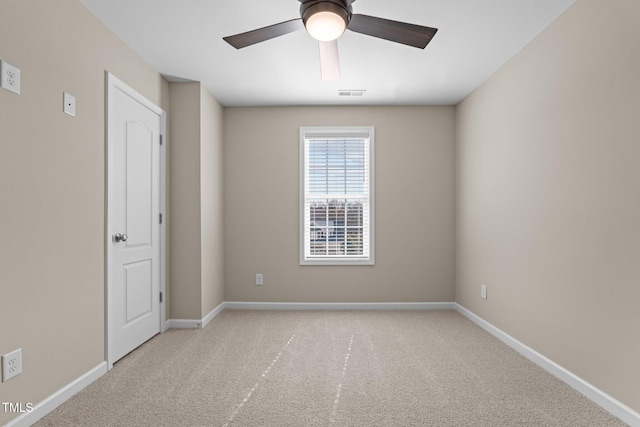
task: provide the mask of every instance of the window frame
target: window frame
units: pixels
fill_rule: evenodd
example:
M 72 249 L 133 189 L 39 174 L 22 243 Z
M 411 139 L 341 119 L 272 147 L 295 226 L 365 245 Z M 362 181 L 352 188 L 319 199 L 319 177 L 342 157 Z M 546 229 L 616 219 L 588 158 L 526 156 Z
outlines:
M 375 128 L 371 126 L 325 126 L 321 127 L 300 127 L 299 140 L 299 260 L 300 266 L 311 265 L 375 265 L 375 145 Z M 305 249 L 306 245 L 305 234 L 306 230 L 305 219 L 305 208 L 306 202 L 305 185 L 306 160 L 305 141 L 311 138 L 355 138 L 361 137 L 367 140 L 368 149 L 369 195 L 368 199 L 369 207 L 368 235 L 369 239 L 369 256 L 358 258 L 350 256 L 340 255 L 319 258 L 307 257 Z

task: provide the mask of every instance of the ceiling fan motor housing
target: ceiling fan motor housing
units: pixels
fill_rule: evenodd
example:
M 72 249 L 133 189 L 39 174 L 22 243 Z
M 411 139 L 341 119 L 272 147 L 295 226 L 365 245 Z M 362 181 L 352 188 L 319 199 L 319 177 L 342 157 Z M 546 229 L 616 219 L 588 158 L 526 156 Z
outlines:
M 306 25 L 308 19 L 315 14 L 321 12 L 331 12 L 341 17 L 345 23 L 345 27 L 348 26 L 352 13 L 352 8 L 351 3 L 355 0 L 301 0 L 300 13 L 304 24 Z

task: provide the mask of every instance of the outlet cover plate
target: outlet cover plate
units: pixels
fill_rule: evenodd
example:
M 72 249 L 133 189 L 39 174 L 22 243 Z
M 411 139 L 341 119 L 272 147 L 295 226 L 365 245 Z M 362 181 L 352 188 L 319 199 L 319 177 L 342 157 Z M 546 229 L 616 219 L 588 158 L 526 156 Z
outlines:
M 483 299 L 487 299 L 487 286 L 483 284 L 481 284 L 481 298 Z
M 20 348 L 12 352 L 6 354 L 2 356 L 2 383 L 22 373 L 22 349 Z
M 20 94 L 21 80 L 21 74 L 20 69 L 10 64 L 5 61 L 0 61 L 0 87 L 4 88 L 19 95 Z

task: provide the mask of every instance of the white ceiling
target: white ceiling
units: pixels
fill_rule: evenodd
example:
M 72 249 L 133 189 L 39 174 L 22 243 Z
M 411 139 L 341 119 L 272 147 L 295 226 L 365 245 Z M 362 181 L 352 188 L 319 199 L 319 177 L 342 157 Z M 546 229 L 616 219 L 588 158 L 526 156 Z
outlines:
M 239 50 L 222 41 L 223 36 L 232 35 L 299 17 L 299 0 L 79 0 L 152 66 L 170 80 L 200 80 L 224 106 L 308 105 L 429 105 L 456 104 L 483 82 L 576 1 L 574 0 L 356 0 L 353 12 L 438 28 L 438 32 L 425 51 L 348 31 L 338 41 L 342 77 L 337 81 L 321 82 L 317 42 L 303 30 Z M 363 97 L 339 97 L 338 90 L 367 90 Z

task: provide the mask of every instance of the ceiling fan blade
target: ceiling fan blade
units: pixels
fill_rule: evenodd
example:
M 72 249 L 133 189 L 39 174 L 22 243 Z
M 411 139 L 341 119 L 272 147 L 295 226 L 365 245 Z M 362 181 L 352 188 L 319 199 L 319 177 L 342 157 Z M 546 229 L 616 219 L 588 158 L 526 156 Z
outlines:
M 340 70 L 337 40 L 327 42 L 319 41 L 320 60 L 321 68 L 322 81 L 328 81 L 340 78 Z
M 231 36 L 223 37 L 225 41 L 237 49 L 239 49 L 281 36 L 290 33 L 303 29 L 305 28 L 301 18 L 298 18 L 262 28 Z
M 424 49 L 438 30 L 434 28 L 385 19 L 361 14 L 353 14 L 348 25 L 348 29 L 355 32 L 399 43 L 418 48 Z

